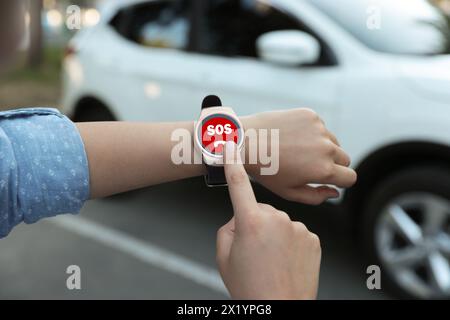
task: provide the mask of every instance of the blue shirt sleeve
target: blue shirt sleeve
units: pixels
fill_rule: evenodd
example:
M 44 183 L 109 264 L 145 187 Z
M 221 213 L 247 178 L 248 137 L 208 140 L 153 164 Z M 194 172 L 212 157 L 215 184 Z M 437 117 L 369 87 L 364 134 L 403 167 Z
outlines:
M 43 218 L 65 213 L 78 213 L 84 203 L 89 197 L 89 174 L 87 158 L 82 140 L 76 127 L 70 120 L 55 109 L 39 108 L 31 108 L 0 112 L 0 237 L 5 237 L 15 226 L 23 221 L 27 223 L 33 223 Z

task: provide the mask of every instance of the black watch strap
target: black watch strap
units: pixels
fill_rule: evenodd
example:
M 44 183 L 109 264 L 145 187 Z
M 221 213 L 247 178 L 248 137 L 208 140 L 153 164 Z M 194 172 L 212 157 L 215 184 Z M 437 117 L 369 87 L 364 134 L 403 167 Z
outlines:
M 205 176 L 205 181 L 207 185 L 212 187 L 217 186 L 223 186 L 227 185 L 223 166 L 212 166 L 205 164 L 207 172 Z M 202 109 L 213 107 L 222 106 L 222 103 L 219 97 L 214 95 L 210 95 L 205 97 L 202 103 Z

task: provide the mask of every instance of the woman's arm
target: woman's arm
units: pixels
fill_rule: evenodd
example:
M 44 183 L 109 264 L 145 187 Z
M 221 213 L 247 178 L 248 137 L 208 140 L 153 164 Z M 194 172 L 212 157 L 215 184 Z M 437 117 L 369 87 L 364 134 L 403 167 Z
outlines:
M 171 133 L 177 129 L 185 129 L 192 133 L 193 129 L 193 122 L 151 123 L 109 122 L 95 122 L 90 123 L 76 123 L 84 143 L 89 165 L 90 185 L 90 198 L 97 198 L 161 183 L 202 175 L 204 168 L 202 164 L 180 165 L 175 165 L 171 159 L 171 152 L 174 144 L 171 140 Z
M 89 163 L 90 191 L 90 198 L 102 197 L 155 184 L 202 175 L 205 168 L 200 164 L 189 164 L 175 165 L 171 159 L 172 149 L 176 142 L 171 141 L 172 132 L 177 129 L 186 129 L 192 135 L 194 124 L 191 120 L 187 122 L 153 123 L 102 122 L 76 124 L 83 140 Z M 284 111 L 268 112 L 240 118 L 245 129 L 279 129 L 279 149 L 277 153 L 279 168 L 275 175 L 262 175 L 261 170 L 262 164 L 245 165 L 247 172 L 260 183 L 279 195 L 290 200 L 311 204 L 318 204 L 331 197 L 338 197 L 338 192 L 332 187 L 312 187 L 307 184 L 331 184 L 341 187 L 349 187 L 356 181 L 356 172 L 348 168 L 350 161 L 348 156 L 340 147 L 335 137 L 327 130 L 319 117 L 310 109 L 295 109 Z
M 164 123 L 129 123 L 123 122 L 85 123 L 75 124 L 54 109 L 33 108 L 0 112 L 0 237 L 6 236 L 14 226 L 21 222 L 32 223 L 44 218 L 63 213 L 77 213 L 87 199 L 109 195 L 151 185 L 200 175 L 205 172 L 202 164 L 175 165 L 171 159 L 172 147 L 178 143 L 171 140 L 173 130 L 180 129 L 193 133 L 193 122 Z M 277 194 L 289 200 L 312 204 L 317 204 L 338 194 L 334 187 L 313 187 L 308 184 L 331 184 L 341 187 L 351 186 L 356 180 L 356 173 L 348 167 L 350 160 L 316 114 L 308 109 L 296 109 L 286 111 L 268 112 L 241 118 L 245 129 L 279 129 L 279 145 L 276 153 L 279 169 L 274 175 L 263 175 L 261 164 L 245 165 L 247 172 L 260 183 Z

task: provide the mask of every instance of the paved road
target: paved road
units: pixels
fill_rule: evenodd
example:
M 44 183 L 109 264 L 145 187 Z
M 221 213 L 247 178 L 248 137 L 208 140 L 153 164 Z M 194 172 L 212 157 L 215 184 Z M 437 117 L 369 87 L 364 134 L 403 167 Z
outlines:
M 159 186 L 102 200 L 90 201 L 80 215 L 48 219 L 32 226 L 22 225 L 13 231 L 9 237 L 0 241 L 0 299 L 32 299 L 36 298 L 87 299 L 97 298 L 114 299 L 151 298 L 160 299 L 215 299 L 226 298 L 216 272 L 214 258 L 216 229 L 228 220 L 231 212 L 226 189 L 207 189 L 200 178 Z M 387 294 L 368 290 L 365 285 L 365 267 L 359 258 L 351 236 L 343 229 L 334 209 L 323 207 L 313 209 L 284 201 L 257 186 L 256 191 L 258 199 L 263 202 L 268 202 L 292 214 L 293 218 L 303 221 L 322 238 L 323 258 L 319 299 L 389 299 Z M 66 268 L 70 265 L 78 265 L 81 269 L 81 290 L 67 290 L 66 285 Z

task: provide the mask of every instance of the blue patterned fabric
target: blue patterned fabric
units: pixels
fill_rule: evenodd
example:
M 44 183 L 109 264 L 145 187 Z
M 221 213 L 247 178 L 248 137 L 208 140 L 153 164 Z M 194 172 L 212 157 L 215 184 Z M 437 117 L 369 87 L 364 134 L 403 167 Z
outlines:
M 55 109 L 41 108 L 29 108 L 0 112 L 0 237 L 5 237 L 15 226 L 23 221 L 27 223 L 33 223 L 43 218 L 65 213 L 78 213 L 84 203 L 89 197 L 89 174 L 87 158 L 82 140 L 76 127 L 68 118 Z

